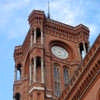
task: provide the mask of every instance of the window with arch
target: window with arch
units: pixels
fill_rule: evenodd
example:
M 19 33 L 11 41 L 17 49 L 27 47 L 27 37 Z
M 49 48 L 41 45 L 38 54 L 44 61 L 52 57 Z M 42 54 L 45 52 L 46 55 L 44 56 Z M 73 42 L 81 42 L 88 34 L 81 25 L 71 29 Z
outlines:
M 36 77 L 36 79 L 39 83 L 41 80 L 41 57 L 37 56 L 36 59 L 36 74 L 37 72 Z
M 83 43 L 80 43 L 79 46 L 81 57 L 84 58 L 84 52 Z
M 21 64 L 18 64 L 17 67 L 17 80 L 20 80 L 21 78 L 21 66 L 22 68 Z
M 36 39 L 37 39 L 41 36 L 41 32 L 40 28 L 36 28 Z
M 20 99 L 21 97 L 20 93 L 16 93 L 14 99 L 17 100 L 22 100 Z
M 86 43 L 81 43 L 79 44 L 80 54 L 83 59 L 88 51 L 88 44 Z
M 63 72 L 64 76 L 64 85 L 67 86 L 69 81 L 68 69 L 65 65 Z
M 54 64 L 54 93 L 56 96 L 60 96 L 60 65 L 58 64 Z

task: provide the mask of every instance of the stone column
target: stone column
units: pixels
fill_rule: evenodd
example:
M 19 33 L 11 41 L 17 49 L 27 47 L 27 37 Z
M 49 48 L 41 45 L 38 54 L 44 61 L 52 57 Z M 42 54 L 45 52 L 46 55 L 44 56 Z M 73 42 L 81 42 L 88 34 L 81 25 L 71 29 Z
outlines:
M 41 82 L 44 83 L 44 67 L 43 56 L 41 59 Z
M 33 78 L 33 82 L 36 82 L 36 57 L 34 57 L 34 73 Z
M 17 79 L 17 69 L 15 65 L 14 77 L 14 81 L 18 80 Z
M 34 43 L 36 43 L 36 28 L 34 28 Z

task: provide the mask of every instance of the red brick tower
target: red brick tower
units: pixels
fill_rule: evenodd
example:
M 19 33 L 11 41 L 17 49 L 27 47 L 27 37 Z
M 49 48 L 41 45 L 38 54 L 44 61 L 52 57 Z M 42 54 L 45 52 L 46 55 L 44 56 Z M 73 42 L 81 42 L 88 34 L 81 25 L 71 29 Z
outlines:
M 64 24 L 50 19 L 51 18 L 46 18 L 46 17 L 43 11 L 34 10 L 31 14 L 30 13 L 29 20 L 30 28 L 28 33 L 23 44 L 21 46 L 17 46 L 15 49 L 14 55 L 15 63 L 15 71 L 14 90 L 14 99 L 17 100 L 56 100 L 67 86 L 69 84 L 74 72 L 75 72 L 82 62 L 82 59 L 84 55 L 88 52 L 88 47 L 89 43 L 88 41 L 89 31 L 87 27 L 81 24 L 75 27 L 67 25 Z

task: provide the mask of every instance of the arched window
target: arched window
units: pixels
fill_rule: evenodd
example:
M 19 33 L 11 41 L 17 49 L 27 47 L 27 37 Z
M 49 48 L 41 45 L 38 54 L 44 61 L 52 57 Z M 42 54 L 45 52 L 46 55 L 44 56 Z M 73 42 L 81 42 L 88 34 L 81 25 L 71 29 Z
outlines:
M 60 66 L 58 64 L 54 64 L 54 93 L 56 96 L 60 96 Z
M 17 67 L 17 80 L 20 80 L 21 78 L 21 66 L 22 68 L 21 64 L 18 64 Z
M 86 51 L 87 54 L 89 48 L 87 43 L 85 43 Z
M 39 83 L 41 80 L 41 57 L 37 56 L 39 57 L 36 57 L 36 74 L 37 72 L 36 77 L 36 79 Z
M 79 46 L 81 57 L 84 58 L 84 52 L 83 43 L 80 43 Z
M 36 60 L 36 67 L 41 67 L 41 57 L 37 57 Z
M 68 71 L 68 70 L 65 66 L 63 71 L 64 75 L 64 84 L 65 86 L 68 85 L 69 80 Z
M 14 98 L 16 99 L 14 100 L 20 100 L 21 96 L 20 97 L 20 93 L 16 93 Z
M 36 28 L 36 39 L 37 39 L 41 36 L 41 32 L 40 28 Z
M 79 44 L 80 54 L 83 59 L 88 51 L 88 44 L 86 43 L 81 43 Z

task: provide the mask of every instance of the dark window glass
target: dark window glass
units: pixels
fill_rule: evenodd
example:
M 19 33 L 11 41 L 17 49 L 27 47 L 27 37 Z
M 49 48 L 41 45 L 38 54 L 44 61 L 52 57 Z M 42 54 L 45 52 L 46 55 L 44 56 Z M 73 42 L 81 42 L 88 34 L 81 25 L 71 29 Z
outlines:
M 60 66 L 58 64 L 54 64 L 54 87 L 55 85 L 54 89 L 54 93 L 56 96 L 60 96 L 60 69 L 59 71 Z
M 64 68 L 64 81 L 65 87 L 67 85 L 69 80 L 68 73 L 68 69 L 66 68 Z

